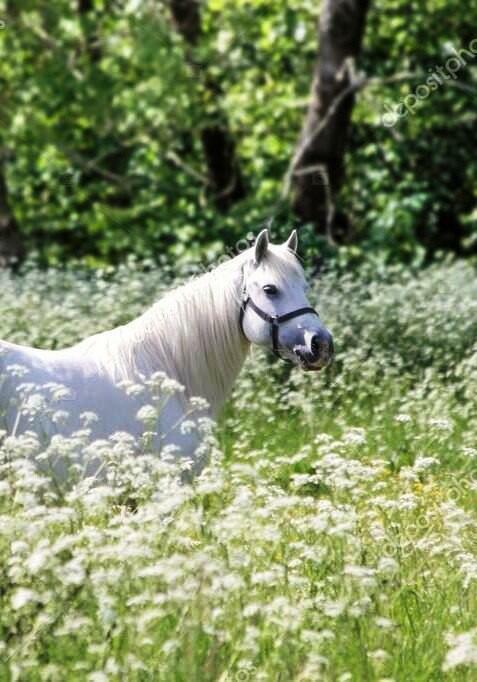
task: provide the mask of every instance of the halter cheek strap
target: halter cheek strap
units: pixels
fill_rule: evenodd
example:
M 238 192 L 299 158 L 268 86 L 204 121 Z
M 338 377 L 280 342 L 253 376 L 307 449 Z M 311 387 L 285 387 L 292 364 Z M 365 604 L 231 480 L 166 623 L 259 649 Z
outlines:
M 249 307 L 263 320 L 270 324 L 270 330 L 273 353 L 279 358 L 288 362 L 289 360 L 280 354 L 279 333 L 279 325 L 299 316 L 310 313 L 319 316 L 316 310 L 311 307 L 303 307 L 282 315 L 270 315 L 257 306 L 248 294 L 244 292 L 239 314 L 239 323 L 242 334 L 246 337 L 243 326 L 243 321 L 247 306 Z

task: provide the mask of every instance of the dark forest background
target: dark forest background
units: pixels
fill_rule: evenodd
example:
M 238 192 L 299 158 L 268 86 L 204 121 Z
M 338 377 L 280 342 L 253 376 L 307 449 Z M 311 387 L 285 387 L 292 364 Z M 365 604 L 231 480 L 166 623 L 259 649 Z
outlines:
M 457 0 L 208 0 L 131 1 L 93 0 L 0 1 L 0 262 L 35 254 L 46 265 L 79 259 L 91 265 L 122 261 L 129 253 L 162 261 L 210 260 L 269 222 L 276 239 L 298 225 L 305 250 L 352 262 L 371 255 L 386 261 L 420 263 L 446 252 L 469 256 L 477 251 L 477 2 Z

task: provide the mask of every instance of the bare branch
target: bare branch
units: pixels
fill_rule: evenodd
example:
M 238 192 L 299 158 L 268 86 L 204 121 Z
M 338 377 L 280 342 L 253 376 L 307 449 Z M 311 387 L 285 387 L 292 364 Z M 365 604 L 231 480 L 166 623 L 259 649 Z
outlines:
M 184 161 L 180 156 L 170 149 L 166 154 L 166 158 L 167 158 L 184 171 L 192 177 L 208 187 L 209 183 L 209 179 Z

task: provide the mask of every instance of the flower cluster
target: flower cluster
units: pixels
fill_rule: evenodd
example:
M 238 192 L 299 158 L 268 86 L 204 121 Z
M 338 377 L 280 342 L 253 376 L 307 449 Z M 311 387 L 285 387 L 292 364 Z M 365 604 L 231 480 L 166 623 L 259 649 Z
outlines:
M 458 264 L 433 268 L 415 277 L 405 272 L 389 272 L 379 280 L 326 275 L 321 285 L 320 308 L 337 341 L 336 367 L 317 377 L 270 361 L 261 351 L 252 354 L 212 439 L 209 422 L 193 420 L 192 412 L 204 408 L 201 399 L 194 399 L 182 430 L 201 429 L 207 444 L 208 466 L 189 483 L 184 483 L 185 464 L 166 448 L 159 455 L 124 432 L 96 444 L 89 437 L 95 414 L 81 414 L 83 428 L 69 439 L 57 437 L 45 445 L 32 434 L 8 437 L 0 432 L 0 679 L 29 680 L 257 680 L 413 680 L 477 674 L 475 603 L 477 580 L 477 346 L 477 283 L 469 266 Z M 43 345 L 61 345 L 135 315 L 148 298 L 168 284 L 133 266 L 74 281 L 72 274 L 28 272 L 21 281 L 5 279 L 0 306 L 0 336 Z M 165 395 L 180 389 L 159 374 L 147 380 L 154 399 L 139 415 L 146 426 L 154 422 Z M 47 406 L 35 404 L 33 387 L 25 386 L 23 397 L 32 410 L 52 409 L 63 388 L 52 385 Z M 78 455 L 105 463 L 95 480 L 78 463 Z M 53 474 L 59 461 L 70 471 L 64 485 Z M 124 390 L 138 393 L 142 386 L 127 385 Z

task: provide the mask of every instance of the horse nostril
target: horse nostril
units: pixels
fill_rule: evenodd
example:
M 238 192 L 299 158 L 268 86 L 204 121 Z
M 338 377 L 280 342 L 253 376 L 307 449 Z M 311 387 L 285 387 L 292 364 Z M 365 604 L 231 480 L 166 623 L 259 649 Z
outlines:
M 332 336 L 326 331 L 321 332 L 313 335 L 311 339 L 311 351 L 314 358 L 317 359 L 323 354 L 324 355 L 328 354 L 331 357 L 334 353 L 334 346 Z
M 315 358 L 319 356 L 320 350 L 320 338 L 319 334 L 314 334 L 311 339 L 311 349 L 312 353 Z

